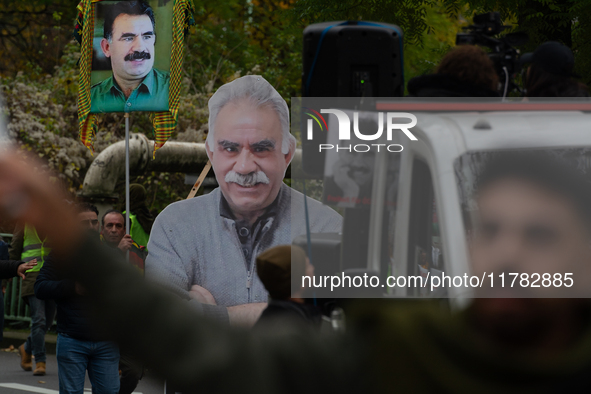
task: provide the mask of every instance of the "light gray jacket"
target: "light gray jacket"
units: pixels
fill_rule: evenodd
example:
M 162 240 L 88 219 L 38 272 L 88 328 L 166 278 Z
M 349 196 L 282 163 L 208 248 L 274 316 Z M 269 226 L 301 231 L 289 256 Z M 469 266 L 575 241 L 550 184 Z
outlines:
M 225 307 L 249 303 L 267 302 L 267 292 L 256 274 L 255 257 L 272 246 L 291 244 L 295 237 L 306 233 L 304 198 L 303 194 L 283 184 L 278 197 L 278 214 L 267 221 L 263 228 L 260 240 L 253 250 L 251 262 L 246 262 L 235 227 L 235 221 L 220 215 L 221 190 L 217 188 L 209 194 L 169 205 L 156 219 L 152 228 L 148 246 L 149 254 L 146 260 L 145 274 L 148 279 L 163 284 L 178 293 L 186 296 L 192 285 L 199 285 L 211 292 L 219 308 L 197 305 L 206 314 L 225 320 L 227 316 Z M 341 232 L 342 217 L 334 210 L 309 197 L 307 199 L 311 233 Z

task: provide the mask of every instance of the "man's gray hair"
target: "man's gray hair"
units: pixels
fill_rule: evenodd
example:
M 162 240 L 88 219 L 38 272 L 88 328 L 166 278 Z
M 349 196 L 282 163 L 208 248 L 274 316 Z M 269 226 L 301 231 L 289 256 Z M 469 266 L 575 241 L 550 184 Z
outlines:
M 220 87 L 208 102 L 209 112 L 209 130 L 206 141 L 211 151 L 214 152 L 214 145 L 215 121 L 220 111 L 226 104 L 244 99 L 248 100 L 252 104 L 256 107 L 264 106 L 268 106 L 275 110 L 280 120 L 282 131 L 282 145 L 281 150 L 283 154 L 288 154 L 290 150 L 295 149 L 297 143 L 295 137 L 290 133 L 289 116 L 289 110 L 286 102 L 270 83 L 260 76 L 254 75 L 249 75 L 237 79 Z

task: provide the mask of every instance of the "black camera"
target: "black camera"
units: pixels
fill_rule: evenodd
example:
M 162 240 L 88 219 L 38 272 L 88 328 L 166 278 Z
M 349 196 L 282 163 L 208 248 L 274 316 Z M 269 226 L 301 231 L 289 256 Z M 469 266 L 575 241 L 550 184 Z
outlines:
M 476 15 L 473 20 L 474 24 L 464 28 L 468 32 L 456 34 L 456 45 L 463 45 L 463 44 L 484 46 L 491 50 L 489 56 L 493 62 L 496 71 L 499 76 L 502 85 L 503 97 L 509 92 L 513 90 L 520 90 L 518 86 L 514 83 L 514 77 L 519 71 L 519 52 L 515 47 L 526 43 L 529 39 L 526 33 L 521 32 L 509 33 L 499 38 L 494 38 L 499 34 L 511 26 L 503 25 L 499 12 L 491 12 L 489 13 Z

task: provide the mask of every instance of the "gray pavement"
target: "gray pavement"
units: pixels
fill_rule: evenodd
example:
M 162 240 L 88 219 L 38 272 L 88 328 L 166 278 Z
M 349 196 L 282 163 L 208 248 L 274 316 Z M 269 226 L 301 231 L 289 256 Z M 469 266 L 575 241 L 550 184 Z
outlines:
M 18 353 L 12 352 L 0 351 L 0 394 L 23 394 L 30 393 L 53 394 L 59 394 L 59 388 L 57 363 L 55 355 L 47 355 L 47 375 L 43 376 L 35 376 L 30 372 L 23 371 L 20 366 L 20 357 Z M 148 374 L 140 382 L 135 391 L 136 393 L 151 394 L 164 394 L 164 386 L 162 381 L 153 377 Z M 85 386 L 85 392 L 90 393 L 91 386 L 87 376 Z

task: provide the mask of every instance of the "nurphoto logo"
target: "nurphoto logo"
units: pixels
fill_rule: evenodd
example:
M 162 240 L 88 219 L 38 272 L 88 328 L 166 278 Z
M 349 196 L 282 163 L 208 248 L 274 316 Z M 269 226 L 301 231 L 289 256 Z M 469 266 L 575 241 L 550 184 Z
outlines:
M 363 130 L 363 133 L 359 128 L 359 112 L 353 112 L 353 132 L 356 139 L 364 141 L 375 141 L 381 138 L 384 131 L 384 123 L 386 126 L 386 137 L 388 141 L 392 141 L 395 129 L 401 131 L 412 141 L 417 141 L 417 139 L 409 129 L 417 125 L 417 117 L 410 113 L 386 112 L 386 122 L 384 122 L 384 112 L 378 112 L 377 131 L 371 130 Z M 310 117 L 307 121 L 307 129 L 306 138 L 312 141 L 314 133 L 314 123 L 317 124 L 321 132 L 328 131 L 328 126 L 326 121 L 322 114 L 332 114 L 336 116 L 338 121 L 338 137 L 339 141 L 351 141 L 351 122 L 348 114 L 341 110 L 335 109 L 320 109 L 320 112 L 310 108 L 304 107 L 304 113 Z M 319 145 L 319 152 L 326 150 L 336 150 L 337 152 L 341 150 L 353 151 L 363 153 L 374 149 L 379 152 L 381 147 L 385 147 L 388 152 L 402 152 L 403 146 L 399 144 L 359 144 L 344 146 L 324 143 Z M 402 119 L 410 119 L 409 123 L 397 123 Z

